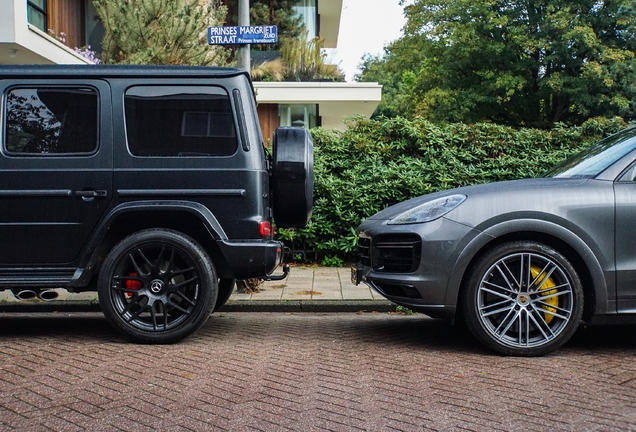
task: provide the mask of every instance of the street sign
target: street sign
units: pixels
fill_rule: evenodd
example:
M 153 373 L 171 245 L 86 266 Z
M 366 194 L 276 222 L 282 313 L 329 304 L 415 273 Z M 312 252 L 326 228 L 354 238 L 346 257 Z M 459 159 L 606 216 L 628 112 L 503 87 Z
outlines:
M 208 27 L 208 44 L 213 45 L 251 44 L 272 44 L 277 43 L 278 39 L 277 26 L 273 25 L 269 26 L 230 26 Z

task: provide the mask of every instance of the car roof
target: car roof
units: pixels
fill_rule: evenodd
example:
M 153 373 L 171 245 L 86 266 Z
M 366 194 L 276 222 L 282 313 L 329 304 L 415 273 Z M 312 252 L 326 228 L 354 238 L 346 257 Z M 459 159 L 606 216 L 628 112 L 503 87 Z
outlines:
M 49 65 L 0 65 L 0 78 L 24 77 L 55 77 L 66 78 L 70 76 L 88 78 L 88 77 L 103 78 L 107 77 L 120 78 L 132 77 L 139 78 L 140 76 L 160 78 L 198 78 L 226 78 L 244 75 L 249 78 L 249 74 L 245 70 L 236 68 L 201 66 L 153 65 L 74 65 L 53 64 Z

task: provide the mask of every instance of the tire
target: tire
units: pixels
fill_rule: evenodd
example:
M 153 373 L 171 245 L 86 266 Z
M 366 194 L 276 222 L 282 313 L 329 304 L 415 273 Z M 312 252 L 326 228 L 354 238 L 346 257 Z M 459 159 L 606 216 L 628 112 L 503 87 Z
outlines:
M 98 280 L 98 296 L 103 313 L 112 326 L 134 341 L 142 343 L 174 343 L 190 335 L 204 324 L 212 311 L 217 300 L 218 288 L 216 272 L 210 258 L 203 248 L 190 238 L 178 232 L 161 229 L 149 229 L 130 235 L 113 248 L 104 261 Z
M 516 241 L 497 246 L 480 257 L 470 271 L 463 292 L 463 307 L 466 324 L 475 337 L 488 347 L 502 354 L 516 356 L 541 356 L 558 348 L 570 339 L 578 327 L 583 311 L 583 292 L 580 280 L 574 268 L 564 256 L 551 247 L 533 241 Z
M 218 285 L 218 295 L 216 303 L 213 312 L 218 311 L 222 306 L 226 304 L 230 297 L 234 289 L 236 279 L 230 278 L 220 278 Z
M 314 181 L 313 168 L 314 162 L 313 143 L 310 133 L 304 128 L 282 127 L 275 130 L 272 149 L 273 158 L 272 177 L 272 205 L 274 220 L 278 227 L 289 228 L 301 228 L 306 226 L 311 217 L 313 206 L 313 195 Z

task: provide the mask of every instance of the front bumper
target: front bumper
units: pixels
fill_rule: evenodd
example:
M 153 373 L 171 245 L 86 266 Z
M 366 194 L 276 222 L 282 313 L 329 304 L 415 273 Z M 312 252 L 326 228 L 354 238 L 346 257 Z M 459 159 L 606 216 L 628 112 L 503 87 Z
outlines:
M 362 262 L 352 266 L 352 284 L 365 283 L 372 289 L 393 302 L 435 317 L 453 317 L 457 304 L 446 302 L 450 275 L 464 247 L 476 233 L 473 229 L 446 219 L 441 218 L 434 221 L 420 224 L 398 225 L 389 225 L 383 220 L 367 220 L 358 229 Z

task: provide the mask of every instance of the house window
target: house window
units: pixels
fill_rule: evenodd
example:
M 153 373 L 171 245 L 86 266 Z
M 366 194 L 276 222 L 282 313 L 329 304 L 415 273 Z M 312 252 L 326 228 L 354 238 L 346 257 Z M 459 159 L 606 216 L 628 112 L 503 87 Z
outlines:
M 317 118 L 317 104 L 282 104 L 278 106 L 279 126 L 287 126 L 302 127 L 306 129 L 309 129 L 317 126 L 316 120 Z
M 319 32 L 317 24 L 317 15 L 316 0 L 297 0 L 294 4 L 293 9 L 302 19 L 304 25 L 308 32 L 308 37 L 310 38 L 319 37 Z
M 28 22 L 44 32 L 47 32 L 47 0 L 27 0 L 27 18 Z
M 216 111 L 200 112 L 189 112 L 183 112 L 181 137 L 204 137 L 213 138 L 211 137 L 228 138 L 235 137 L 233 120 L 231 111 L 223 112 Z
M 85 0 L 84 10 L 86 11 L 84 24 L 85 28 L 85 44 L 89 50 L 94 51 L 96 57 L 101 58 L 102 50 L 102 43 L 105 33 L 105 29 L 97 10 L 94 5 L 92 0 Z

